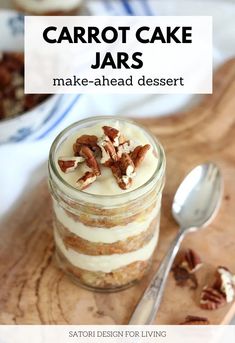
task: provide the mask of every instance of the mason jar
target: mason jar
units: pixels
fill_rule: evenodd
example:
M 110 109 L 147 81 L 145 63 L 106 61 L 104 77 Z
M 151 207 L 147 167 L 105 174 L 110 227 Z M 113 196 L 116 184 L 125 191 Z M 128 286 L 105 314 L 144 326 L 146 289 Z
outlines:
M 162 194 L 165 177 L 165 156 L 163 148 L 155 137 L 143 127 L 131 121 L 121 118 L 104 116 L 106 117 L 95 117 L 80 121 L 67 128 L 57 136 L 51 147 L 49 158 L 49 186 L 52 198 L 53 208 L 54 236 L 57 260 L 59 265 L 77 284 L 96 291 L 113 291 L 123 289 L 142 279 L 150 267 L 153 254 L 157 252 L 157 245 L 159 234 L 160 214 Z M 72 137 L 80 132 L 90 134 L 91 128 L 106 125 L 113 126 L 117 123 L 123 127 L 127 127 L 129 132 L 139 133 L 152 147 L 145 165 L 154 164 L 153 173 L 145 180 L 147 171 L 143 171 L 143 182 L 141 183 L 141 174 L 139 174 L 140 185 L 136 188 L 126 190 L 117 194 L 110 194 L 103 185 L 94 195 L 88 187 L 85 192 L 77 189 L 66 181 L 58 168 L 58 159 L 61 147 Z M 116 180 L 110 180 L 111 184 Z M 137 172 L 141 173 L 141 169 Z
M 81 8 L 83 1 L 84 0 L 14 0 L 14 3 L 17 10 L 33 15 L 76 15 L 79 11 Z

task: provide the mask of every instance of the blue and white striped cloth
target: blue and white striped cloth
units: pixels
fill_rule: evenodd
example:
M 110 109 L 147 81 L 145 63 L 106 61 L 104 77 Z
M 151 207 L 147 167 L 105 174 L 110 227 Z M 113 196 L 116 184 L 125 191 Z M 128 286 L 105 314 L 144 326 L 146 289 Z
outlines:
M 149 0 L 104 0 L 100 1 L 90 1 L 90 3 L 88 3 L 88 7 L 91 11 L 92 15 L 94 13 L 98 14 L 121 15 L 151 15 L 155 14 L 151 4 Z

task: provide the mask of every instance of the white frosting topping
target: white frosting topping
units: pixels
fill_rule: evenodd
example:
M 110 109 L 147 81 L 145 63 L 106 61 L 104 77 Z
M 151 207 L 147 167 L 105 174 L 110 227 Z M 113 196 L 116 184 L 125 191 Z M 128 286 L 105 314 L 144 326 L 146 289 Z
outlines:
M 108 273 L 113 271 L 124 266 L 126 266 L 137 261 L 145 261 L 149 259 L 153 253 L 158 241 L 158 230 L 153 237 L 145 246 L 138 250 L 132 252 L 121 254 L 104 255 L 94 256 L 82 254 L 77 252 L 70 248 L 66 248 L 63 242 L 58 233 L 54 229 L 54 236 L 56 244 L 64 256 L 73 266 L 90 271 L 99 272 L 103 272 Z
M 50 11 L 67 10 L 67 11 L 72 10 L 77 7 L 81 4 L 82 0 L 15 0 L 16 4 L 21 7 L 21 8 L 26 10 L 31 11 L 38 13 Z
M 87 226 L 80 222 L 77 222 L 71 217 L 54 201 L 54 210 L 57 218 L 60 223 L 66 227 L 69 231 L 85 240 L 96 243 L 109 243 L 109 244 L 124 240 L 130 237 L 136 236 L 148 230 L 149 226 L 153 220 L 158 214 L 160 210 L 160 198 L 157 205 L 150 214 L 146 216 L 145 220 L 138 221 L 134 221 L 124 226 L 116 226 L 112 228 L 108 229 Z M 156 226 L 156 231 L 158 228 Z
M 101 166 L 101 174 L 94 183 L 84 190 L 83 192 L 100 195 L 116 195 L 131 191 L 138 188 L 149 180 L 156 170 L 158 164 L 158 160 L 151 149 L 147 153 L 141 165 L 137 170 L 131 187 L 126 190 L 122 190 L 118 185 L 110 169 L 106 167 Z M 137 126 L 127 122 L 122 122 L 114 121 L 110 123 L 105 122 L 101 124 L 87 128 L 81 129 L 67 138 L 60 146 L 56 154 L 57 159 L 61 156 L 73 156 L 73 144 L 79 136 L 84 134 L 95 135 L 100 138 L 103 134 L 102 126 L 107 125 L 117 128 L 126 138 L 134 142 L 136 146 L 141 145 L 150 144 L 149 140 L 145 132 Z M 61 176 L 66 182 L 75 187 L 76 182 L 89 168 L 83 162 L 76 171 L 65 175 L 60 169 L 56 163 L 57 168 Z

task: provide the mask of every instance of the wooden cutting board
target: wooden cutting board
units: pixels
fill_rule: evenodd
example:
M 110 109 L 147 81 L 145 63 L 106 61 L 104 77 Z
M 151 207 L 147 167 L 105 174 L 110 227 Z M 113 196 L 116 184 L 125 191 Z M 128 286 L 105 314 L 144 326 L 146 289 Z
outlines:
M 207 316 L 213 324 L 227 324 L 235 312 L 235 303 L 214 311 L 201 310 L 198 305 L 200 292 L 203 285 L 211 280 L 216 266 L 225 265 L 235 273 L 235 167 L 235 60 L 231 60 L 219 69 L 214 78 L 214 96 L 205 96 L 200 103 L 186 113 L 180 113 L 176 116 L 142 121 L 160 138 L 166 151 L 167 159 L 167 171 L 166 186 L 164 191 L 160 241 L 155 256 L 151 273 L 139 284 L 127 290 L 118 293 L 108 294 L 93 293 L 77 287 L 57 268 L 54 259 L 50 202 L 45 179 L 31 194 L 26 194 L 12 216 L 6 221 L 1 230 L 0 251 L 0 324 L 126 324 L 134 308 L 145 288 L 152 274 L 158 267 L 159 262 L 168 248 L 171 241 L 176 234 L 177 226 L 172 218 L 170 209 L 174 193 L 180 182 L 189 170 L 199 163 L 209 160 L 216 162 L 221 167 L 225 182 L 225 191 L 221 209 L 216 219 L 206 230 L 191 234 L 184 240 L 183 247 L 191 247 L 197 251 L 205 263 L 203 268 L 198 272 L 199 286 L 197 290 L 192 290 L 188 287 L 182 288 L 176 285 L 171 273 L 167 285 L 164 297 L 156 323 L 161 324 L 176 324 L 182 321 L 187 314 Z

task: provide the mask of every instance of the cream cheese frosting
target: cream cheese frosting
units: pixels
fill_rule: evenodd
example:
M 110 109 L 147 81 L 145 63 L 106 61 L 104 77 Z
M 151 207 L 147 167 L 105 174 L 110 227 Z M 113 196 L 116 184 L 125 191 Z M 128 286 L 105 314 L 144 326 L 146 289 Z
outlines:
M 22 8 L 28 11 L 32 11 L 36 13 L 37 13 L 62 10 L 63 11 L 69 11 L 79 6 L 82 2 L 82 0 L 15 0 L 15 3 Z
M 146 231 L 149 227 L 151 223 L 158 214 L 160 210 L 160 200 L 156 206 L 149 215 L 145 216 L 145 220 L 138 221 L 134 221 L 124 226 L 116 226 L 110 229 L 106 229 L 97 227 L 92 227 L 85 225 L 81 222 L 76 221 L 64 211 L 65 210 L 61 207 L 54 201 L 53 205 L 56 216 L 58 221 L 72 233 L 81 238 L 94 243 L 106 243 L 111 244 L 120 241 L 125 240 L 129 238 L 140 234 Z
M 138 188 L 149 180 L 156 170 L 158 163 L 158 159 L 153 152 L 152 147 L 147 153 L 141 165 L 138 169 L 134 178 L 132 186 L 127 191 L 120 188 L 114 178 L 110 169 L 103 166 L 101 166 L 101 176 L 97 177 L 96 181 L 82 192 L 99 195 L 116 195 L 126 193 Z M 105 123 L 86 128 L 80 129 L 68 137 L 60 146 L 57 151 L 56 155 L 57 161 L 60 157 L 69 156 L 73 156 L 73 144 L 79 136 L 84 134 L 95 135 L 100 138 L 103 134 L 102 126 L 109 125 L 117 129 L 127 137 L 135 146 L 149 144 L 149 138 L 141 128 L 128 122 L 123 122 L 115 121 L 111 123 Z M 72 173 L 63 173 L 57 163 L 57 168 L 60 175 L 67 183 L 75 187 L 76 181 L 89 169 L 84 162 Z
M 157 244 L 158 238 L 158 229 L 153 237 L 145 246 L 138 250 L 127 253 L 119 254 L 106 255 L 94 256 L 82 254 L 77 252 L 70 248 L 66 248 L 62 240 L 56 230 L 54 230 L 54 235 L 55 241 L 57 246 L 61 252 L 65 257 L 73 266 L 90 271 L 95 272 L 100 272 L 109 273 L 117 269 L 138 261 L 145 261 L 149 259 L 152 255 Z

